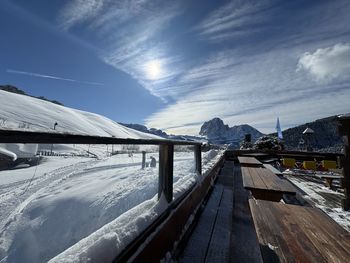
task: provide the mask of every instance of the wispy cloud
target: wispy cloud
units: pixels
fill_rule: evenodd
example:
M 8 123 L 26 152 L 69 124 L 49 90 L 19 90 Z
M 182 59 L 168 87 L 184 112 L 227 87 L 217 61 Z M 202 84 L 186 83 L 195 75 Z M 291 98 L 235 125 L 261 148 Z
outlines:
M 152 94 L 166 101 L 167 94 L 165 94 L 162 84 L 168 81 L 177 74 L 174 64 L 179 58 L 168 55 L 167 46 L 159 40 L 159 34 L 168 27 L 169 22 L 182 12 L 181 4 L 177 2 L 166 2 L 159 0 L 129 0 L 113 1 L 109 0 L 93 1 L 88 1 L 87 7 L 84 1 L 75 1 L 67 4 L 61 11 L 57 21 L 64 30 L 69 30 L 79 26 L 84 25 L 82 30 L 87 30 L 90 34 L 94 35 L 101 45 L 99 55 L 102 60 L 116 68 L 125 72 L 134 78 L 146 89 Z M 162 69 L 160 76 L 155 80 L 145 71 L 145 66 L 152 60 L 161 61 Z
M 269 17 L 265 14 L 272 6 L 272 1 L 246 0 L 248 1 L 241 0 L 243 1 L 231 1 L 214 11 L 198 25 L 195 28 L 199 35 L 208 40 L 219 41 L 235 37 L 239 37 L 257 32 L 262 23 L 268 21 Z
M 87 21 L 96 16 L 97 16 L 102 9 L 104 1 L 98 0 L 72 0 L 74 1 L 69 1 L 61 11 L 58 18 L 60 26 L 63 30 L 68 30 L 75 25 Z
M 93 85 L 105 85 L 102 83 L 96 82 L 84 81 L 73 79 L 58 77 L 59 76 L 48 75 L 37 73 L 22 71 L 10 69 L 7 69 L 6 72 L 9 73 L 14 74 L 27 75 L 27 76 L 43 78 L 51 79 L 65 81 L 73 82 L 82 84 Z

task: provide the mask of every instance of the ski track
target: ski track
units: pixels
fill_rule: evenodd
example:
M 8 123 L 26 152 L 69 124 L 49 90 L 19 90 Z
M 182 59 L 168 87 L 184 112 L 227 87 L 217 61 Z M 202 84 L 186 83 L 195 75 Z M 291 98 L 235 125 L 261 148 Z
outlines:
M 33 179 L 33 180 L 27 190 L 24 192 L 27 186 L 30 182 L 30 179 L 24 180 L 6 185 L 0 185 L 0 212 L 1 210 L 0 219 L 0 237 L 4 231 L 4 227 L 14 220 L 14 216 L 22 211 L 28 203 L 37 197 L 38 194 L 45 189 L 61 182 L 63 178 L 67 178 L 72 176 L 75 174 L 79 174 L 90 166 L 92 166 L 99 161 L 85 161 L 63 167 L 58 168 L 44 174 Z

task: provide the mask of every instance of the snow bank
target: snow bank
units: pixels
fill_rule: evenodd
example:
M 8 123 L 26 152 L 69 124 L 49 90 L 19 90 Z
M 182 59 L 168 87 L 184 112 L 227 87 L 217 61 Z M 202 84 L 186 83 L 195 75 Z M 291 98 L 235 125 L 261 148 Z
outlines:
M 112 222 L 106 225 L 91 235 L 76 244 L 48 262 L 111 262 L 125 247 L 129 243 L 140 233 L 167 208 L 167 202 L 162 198 L 157 202 L 156 196 L 150 200 L 144 202 L 123 214 Z M 194 184 L 196 183 L 198 176 L 194 171 L 194 159 L 182 160 L 182 163 L 176 162 L 174 169 L 174 199 L 179 197 Z M 212 150 L 203 154 L 205 158 L 204 162 L 206 165 L 202 173 L 204 173 L 214 166 L 223 155 L 224 151 Z M 175 159 L 181 159 L 181 154 L 175 152 Z
M 203 174 L 210 169 L 218 162 L 225 152 L 225 150 L 217 150 L 213 149 L 201 154 L 202 155 L 202 174 Z
M 144 202 L 128 211 L 110 223 L 104 226 L 88 237 L 80 241 L 76 244 L 59 255 L 50 260 L 51 263 L 57 262 L 112 262 L 113 260 L 125 247 L 129 243 L 138 236 L 138 234 L 145 230 L 149 224 L 157 218 L 160 214 L 164 212 L 168 205 L 165 199 L 161 198 L 158 202 L 157 195 L 150 200 Z
M 96 114 L 66 107 L 49 102 L 23 95 L 8 92 L 0 90 L 0 129 L 26 130 L 48 132 L 59 132 L 90 135 L 123 138 L 148 139 L 155 138 L 159 139 L 162 138 L 155 135 L 143 133 L 123 126 L 103 116 Z M 53 129 L 56 122 L 58 124 L 54 131 Z
M 293 176 L 293 172 L 289 170 L 286 174 L 291 182 L 301 189 L 307 194 L 302 196 L 307 200 L 312 202 L 314 205 L 322 210 L 327 214 L 335 221 L 345 229 L 350 232 L 350 211 L 344 211 L 341 206 L 341 205 L 334 202 L 329 202 L 325 196 L 329 196 L 335 199 L 339 199 L 344 198 L 344 194 L 340 192 L 334 191 L 325 186 L 320 182 L 302 179 L 306 176 L 312 177 L 313 175 L 308 174 Z

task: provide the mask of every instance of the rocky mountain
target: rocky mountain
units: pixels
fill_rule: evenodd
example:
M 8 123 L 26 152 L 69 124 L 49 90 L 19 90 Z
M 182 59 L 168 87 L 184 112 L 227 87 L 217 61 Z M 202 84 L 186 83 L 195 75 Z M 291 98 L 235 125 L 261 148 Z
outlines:
M 164 138 L 168 138 L 168 134 L 159 129 L 152 128 L 148 129 L 146 126 L 139 124 L 132 124 L 120 123 L 119 121 L 119 124 L 123 125 L 123 126 L 137 130 L 143 132 L 151 134 L 157 135 Z
M 211 120 L 204 123 L 201 127 L 199 134 L 206 137 L 210 143 L 219 144 L 230 144 L 230 148 L 235 148 L 239 146 L 239 144 L 244 138 L 245 134 L 251 134 L 252 141 L 254 141 L 258 138 L 264 135 L 256 129 L 251 126 L 246 124 L 230 127 L 226 124 L 219 118 L 215 118 Z
M 295 150 L 300 149 L 302 145 L 301 146 L 300 142 L 302 138 L 305 143 L 306 140 L 305 135 L 301 135 L 306 128 L 310 128 L 315 132 L 310 137 L 309 141 L 314 150 L 318 151 L 337 152 L 341 151 L 342 145 L 342 141 L 340 137 L 337 132 L 338 121 L 337 120 L 337 116 L 332 116 L 330 117 L 320 119 L 291 128 L 287 129 L 283 131 L 283 136 L 285 143 L 287 149 Z

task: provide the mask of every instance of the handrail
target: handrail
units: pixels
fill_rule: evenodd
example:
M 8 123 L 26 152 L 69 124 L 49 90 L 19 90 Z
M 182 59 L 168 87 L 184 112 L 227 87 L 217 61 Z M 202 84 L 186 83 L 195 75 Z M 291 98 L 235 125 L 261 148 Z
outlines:
M 97 136 L 63 133 L 34 132 L 30 131 L 6 130 L 0 130 L 0 143 L 36 143 L 59 144 L 124 144 L 147 145 L 201 145 L 203 142 L 193 141 L 170 140 L 166 139 L 141 139 L 123 138 L 109 137 Z
M 159 145 L 159 178 L 158 197 L 164 194 L 168 202 L 171 202 L 173 195 L 173 191 L 172 187 L 173 181 L 173 165 L 174 145 L 190 145 L 194 146 L 195 159 L 196 165 L 196 172 L 201 175 L 201 142 L 192 142 L 175 140 L 157 139 L 137 139 L 125 138 L 105 137 L 84 135 L 61 133 L 55 133 L 9 130 L 0 130 L 0 143 L 29 143 L 34 144 L 38 143 L 51 144 L 122 144 L 155 145 Z

